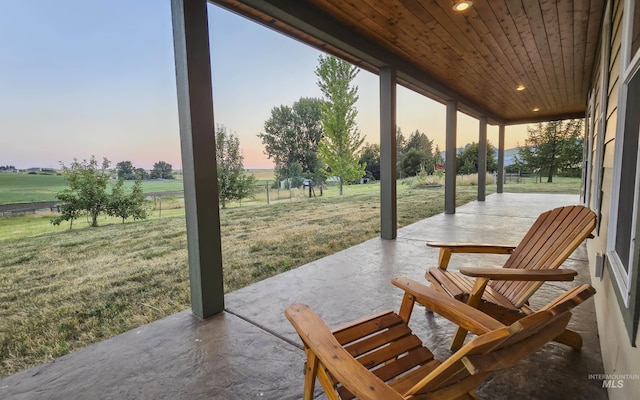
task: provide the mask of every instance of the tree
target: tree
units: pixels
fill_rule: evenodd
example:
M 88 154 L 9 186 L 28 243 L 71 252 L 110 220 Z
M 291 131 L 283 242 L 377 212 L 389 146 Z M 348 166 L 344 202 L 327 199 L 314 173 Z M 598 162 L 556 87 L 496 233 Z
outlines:
M 538 170 L 541 177 L 544 172 L 549 183 L 553 181 L 553 176 L 560 171 L 570 172 L 580 171 L 583 152 L 583 143 L 582 134 L 583 120 L 577 119 L 563 121 L 553 121 L 537 124 L 533 127 L 528 128 L 528 136 L 525 141 L 525 145 L 518 150 L 518 158 L 531 169 Z
M 116 172 L 119 179 L 132 180 L 136 179 L 136 172 L 134 167 L 131 161 L 122 161 L 116 164 Z
M 248 176 L 244 174 L 243 157 L 240 150 L 238 137 L 233 133 L 228 131 L 224 125 L 217 125 L 215 134 L 218 189 L 219 199 L 222 208 L 226 208 L 228 202 L 241 200 L 252 195 L 255 182 L 255 176 Z
M 400 166 L 403 172 L 403 176 L 408 177 L 415 176 L 422 170 L 423 166 L 423 162 L 424 154 L 412 147 L 410 150 L 404 153 Z
M 61 209 L 61 215 L 51 221 L 54 225 L 58 225 L 63 221 L 68 220 L 72 221 L 84 212 L 88 213 L 91 217 L 91 227 L 98 227 L 98 215 L 105 210 L 109 202 L 109 196 L 106 189 L 111 175 L 109 168 L 110 163 L 108 159 L 104 158 L 101 166 L 99 166 L 97 161 L 93 155 L 88 161 L 84 159 L 81 163 L 75 158 L 70 167 L 66 167 L 62 162 L 61 165 L 65 179 L 69 186 L 55 196 L 62 202 Z
M 172 174 L 172 165 L 164 161 L 160 161 L 154 164 L 153 169 L 150 175 L 151 179 L 174 179 L 174 176 Z
M 135 171 L 135 179 L 142 180 L 144 180 L 149 179 L 150 175 L 147 171 L 142 168 L 136 168 Z
M 472 142 L 471 144 L 467 144 L 463 150 L 458 152 L 456 159 L 456 169 L 458 174 L 472 174 L 478 172 L 478 143 Z M 497 170 L 497 163 L 495 157 L 495 149 L 488 140 L 487 143 L 486 168 L 487 172 L 492 172 Z
M 322 137 L 321 110 L 322 100 L 315 98 L 301 98 L 290 107 L 282 105 L 271 110 L 271 117 L 265 122 L 264 127 L 265 132 L 258 135 L 261 139 L 268 157 L 274 160 L 275 168 L 275 174 L 278 180 L 285 180 L 285 172 L 292 163 L 298 163 L 302 169 L 302 175 L 316 183 L 321 182 L 323 177 L 320 162 L 318 158 L 318 143 Z
M 411 134 L 402 147 L 402 152 L 398 163 L 401 176 L 407 177 L 416 175 L 423 170 L 428 173 L 433 173 L 435 165 L 435 161 L 433 151 L 433 141 L 428 138 L 426 134 L 422 133 L 417 130 Z
M 357 86 L 350 85 L 359 70 L 347 62 L 331 56 L 320 56 L 318 65 L 315 72 L 318 79 L 317 83 L 323 94 L 325 100 L 322 104 L 321 118 L 324 135 L 318 146 L 321 161 L 326 164 L 325 175 L 337 176 L 339 180 L 339 194 L 343 195 L 343 182 L 360 179 L 364 174 L 365 166 L 359 162 L 357 152 L 364 140 L 357 128 L 355 120 L 357 113 L 355 105 L 358 99 Z
M 372 144 L 366 143 L 362 149 L 360 153 L 359 163 L 365 165 L 365 172 L 367 177 L 374 180 L 380 180 L 380 146 L 377 144 Z
M 303 172 L 302 166 L 299 162 L 295 161 L 289 163 L 280 170 L 280 175 L 281 179 L 285 181 L 285 188 L 288 189 L 302 186 L 305 180 L 302 178 Z
M 134 220 L 147 219 L 149 209 L 145 206 L 145 197 L 142 189 L 141 180 L 137 179 L 132 188 L 131 192 L 127 194 L 124 190 L 123 185 L 123 179 L 119 179 L 117 183 L 113 187 L 106 210 L 110 216 L 123 218 L 121 219 L 123 224 L 127 218 L 133 217 Z
M 72 229 L 73 221 L 81 216 L 83 211 L 80 207 L 80 201 L 76 192 L 68 190 L 64 190 L 56 195 L 57 199 L 61 202 L 59 209 L 60 214 L 50 222 L 54 225 L 59 225 L 63 221 L 70 221 L 69 229 Z
M 400 127 L 397 127 L 396 138 L 396 156 L 397 178 L 403 178 L 403 171 L 401 167 L 404 149 L 406 143 L 406 139 L 403 134 Z

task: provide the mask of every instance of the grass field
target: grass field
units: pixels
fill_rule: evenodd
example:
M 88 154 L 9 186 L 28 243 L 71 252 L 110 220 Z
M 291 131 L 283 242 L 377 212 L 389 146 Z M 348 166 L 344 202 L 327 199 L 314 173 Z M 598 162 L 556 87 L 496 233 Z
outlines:
M 52 201 L 56 201 L 56 194 L 68 185 L 62 175 L 33 175 L 21 173 L 0 173 L 0 204 L 7 204 L 37 202 Z M 143 181 L 143 192 L 148 193 L 174 191 L 179 191 L 183 190 L 183 183 L 181 179 L 176 179 L 172 180 L 149 180 Z M 133 185 L 133 181 L 125 181 L 125 189 Z
M 21 173 L 0 173 L 0 205 L 7 204 L 53 201 L 56 201 L 56 194 L 67 186 L 65 179 L 62 175 L 40 175 Z M 180 191 L 184 189 L 181 177 L 179 175 L 178 179 L 170 180 L 149 180 L 143 181 L 143 190 L 145 193 L 168 192 Z M 258 183 L 263 184 L 268 180 L 272 182 L 274 179 L 273 170 L 263 169 L 246 170 L 246 174 L 251 174 L 255 176 Z M 125 188 L 129 187 L 134 183 L 131 181 L 125 181 Z
M 552 183 L 547 183 L 545 178 L 543 178 L 542 182 L 537 182 L 533 176 L 529 178 L 523 178 L 519 183 L 507 181 L 504 185 L 504 192 L 513 193 L 555 193 L 580 194 L 581 184 L 581 180 L 578 178 L 554 177 Z
M 37 215 L 0 218 L 0 376 L 4 376 L 63 355 L 69 352 L 189 307 L 189 296 L 184 209 L 164 210 L 160 220 L 156 212 L 151 220 L 121 224 L 118 220 L 100 219 L 101 227 L 88 228 L 76 223 L 73 230 L 43 231 L 43 227 L 50 227 L 48 215 Z M 337 188 L 329 188 L 323 197 L 308 199 L 301 197 L 265 204 L 244 204 L 221 211 L 221 224 L 225 291 L 231 291 L 349 247 L 379 234 L 379 183 L 347 186 L 343 197 L 336 196 Z M 443 211 L 443 188 L 421 188 L 408 179 L 398 184 L 398 223 L 403 226 Z M 460 205 L 476 198 L 477 186 L 460 186 L 456 200 Z M 488 187 L 488 193 L 494 192 L 494 185 Z M 559 184 L 554 190 L 563 192 Z

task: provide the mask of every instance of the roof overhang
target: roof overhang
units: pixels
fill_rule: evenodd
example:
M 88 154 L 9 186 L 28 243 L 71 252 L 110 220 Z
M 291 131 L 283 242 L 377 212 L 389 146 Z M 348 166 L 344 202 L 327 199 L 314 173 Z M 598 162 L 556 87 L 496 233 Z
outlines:
M 399 0 L 355 0 L 335 2 L 327 0 L 298 1 L 294 0 L 211 0 L 216 4 L 318 49 L 342 58 L 374 74 L 386 66 L 396 69 L 398 83 L 441 103 L 452 100 L 457 101 L 459 110 L 473 117 L 487 116 L 489 123 L 507 125 L 570 118 L 584 117 L 605 0 L 507 0 L 475 1 L 473 7 L 461 14 L 451 9 L 453 1 Z M 526 90 L 516 91 L 517 85 L 524 85 Z

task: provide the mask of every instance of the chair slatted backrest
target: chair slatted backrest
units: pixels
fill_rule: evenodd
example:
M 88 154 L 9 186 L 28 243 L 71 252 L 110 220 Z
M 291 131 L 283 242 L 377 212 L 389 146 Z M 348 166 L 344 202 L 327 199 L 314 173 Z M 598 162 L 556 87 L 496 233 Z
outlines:
M 594 212 L 583 206 L 568 206 L 557 208 L 541 214 L 511 255 L 505 264 L 503 268 L 531 269 L 557 269 L 568 257 L 590 234 L 596 226 L 596 216 Z M 522 306 L 537 289 L 541 286 L 544 282 L 493 281 L 489 285 L 508 299 L 518 308 Z
M 552 340 L 564 331 L 571 317 L 570 310 L 593 295 L 595 291 L 590 285 L 585 284 L 570 291 L 559 297 L 542 310 L 521 319 L 509 326 L 492 331 L 477 337 L 464 346 L 409 390 L 404 396 L 414 395 L 418 398 L 422 395 L 429 394 L 429 398 L 455 398 L 468 392 L 485 380 L 495 371 L 509 367 L 533 352 L 546 343 Z
M 436 398 L 457 398 L 468 393 L 484 381 L 495 371 L 509 367 L 555 338 L 564 331 L 571 317 L 570 310 L 595 294 L 595 289 L 586 284 L 566 292 L 540 310 L 515 322 L 509 326 L 504 326 L 476 337 L 443 362 L 425 372 L 424 377 L 411 381 L 416 383 L 400 393 L 393 388 L 400 388 L 396 381 L 386 383 L 356 359 L 353 351 L 344 348 L 320 317 L 304 304 L 292 304 L 285 313 L 303 341 L 308 358 L 306 370 L 317 371 L 319 381 L 330 399 L 338 399 L 339 389 L 343 384 L 347 398 L 379 399 Z M 313 397 L 313 387 L 305 385 L 305 399 Z M 315 372 L 312 376 L 307 373 L 306 379 L 315 379 Z M 389 365 L 393 367 L 398 361 L 392 361 Z M 356 354 L 367 349 L 362 347 Z

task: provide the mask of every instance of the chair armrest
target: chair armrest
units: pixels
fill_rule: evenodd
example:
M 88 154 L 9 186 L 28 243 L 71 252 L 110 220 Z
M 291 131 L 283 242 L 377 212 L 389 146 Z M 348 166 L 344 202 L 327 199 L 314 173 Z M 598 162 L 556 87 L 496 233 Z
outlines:
M 392 284 L 405 291 L 405 293 L 414 297 L 417 302 L 452 322 L 477 335 L 480 335 L 493 330 L 503 328 L 505 325 L 486 314 L 466 304 L 437 291 L 409 278 L 403 277 L 397 277 L 392 279 Z
M 402 396 L 366 368 L 349 354 L 338 342 L 322 319 L 305 304 L 293 304 L 285 310 L 285 315 L 295 328 L 304 343 L 318 358 L 323 366 L 329 370 L 332 376 L 358 398 L 379 398 L 403 400 Z
M 438 263 L 438 267 L 444 270 L 446 270 L 452 253 L 477 253 L 500 254 L 511 254 L 516 247 L 512 245 L 493 244 L 471 243 L 459 243 L 437 242 L 427 242 L 427 246 L 432 247 L 440 248 Z
M 447 249 L 454 253 L 480 253 L 503 254 L 511 254 L 516 247 L 515 245 L 494 244 L 478 243 L 459 243 L 437 242 L 427 242 L 427 246 L 432 247 Z
M 483 267 L 461 267 L 460 272 L 465 276 L 480 278 L 487 278 L 492 280 L 517 281 L 573 281 L 575 276 L 577 275 L 577 271 L 569 269 L 558 269 L 534 270 L 505 268 Z

